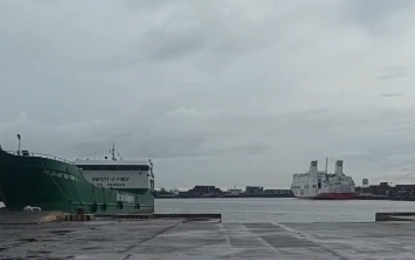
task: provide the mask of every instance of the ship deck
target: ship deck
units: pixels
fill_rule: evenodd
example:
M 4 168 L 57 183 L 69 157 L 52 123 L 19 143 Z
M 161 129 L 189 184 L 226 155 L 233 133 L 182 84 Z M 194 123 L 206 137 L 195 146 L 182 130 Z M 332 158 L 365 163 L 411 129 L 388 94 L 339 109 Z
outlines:
M 28 225 L 18 224 L 0 225 L 0 259 L 15 257 L 26 257 L 46 259 L 99 259 L 103 260 L 148 259 L 272 259 L 413 259 L 415 248 L 413 241 L 415 230 L 414 222 L 379 222 L 357 223 L 292 223 L 254 222 L 249 223 L 187 222 L 176 220 L 116 220 L 109 218 L 99 218 L 95 221 L 85 222 L 54 222 Z

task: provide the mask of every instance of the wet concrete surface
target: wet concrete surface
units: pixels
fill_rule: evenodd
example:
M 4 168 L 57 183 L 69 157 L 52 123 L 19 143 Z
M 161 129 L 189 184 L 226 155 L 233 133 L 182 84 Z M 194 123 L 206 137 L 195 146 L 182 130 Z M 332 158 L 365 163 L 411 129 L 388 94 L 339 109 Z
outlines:
M 413 241 L 415 227 L 412 222 L 329 223 L 274 223 L 270 222 L 250 223 L 187 222 L 180 220 L 116 220 L 108 218 L 102 218 L 89 222 L 56 222 L 28 225 L 0 225 L 0 259 L 24 259 L 18 257 L 26 257 L 32 259 L 99 259 L 103 260 L 160 259 L 278 259 L 331 259 L 415 259 L 415 245 Z
M 37 211 L 33 212 L 18 212 L 0 211 L 0 225 L 21 224 L 21 225 L 26 224 L 35 224 L 43 222 L 55 221 L 64 219 L 65 213 L 57 211 L 53 212 L 41 212 Z

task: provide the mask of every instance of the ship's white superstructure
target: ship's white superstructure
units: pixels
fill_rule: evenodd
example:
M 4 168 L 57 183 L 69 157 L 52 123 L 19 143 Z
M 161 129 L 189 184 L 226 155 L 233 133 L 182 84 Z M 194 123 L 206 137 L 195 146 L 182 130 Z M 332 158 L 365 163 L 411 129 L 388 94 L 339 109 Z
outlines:
M 355 189 L 355 185 L 353 179 L 343 173 L 343 161 L 339 160 L 335 162 L 335 170 L 333 174 L 328 174 L 327 169 L 324 171 L 318 171 L 318 161 L 311 161 L 309 171 L 305 173 L 293 174 L 291 189 L 295 197 L 299 198 L 320 199 L 352 199 L 356 196 Z
M 115 159 L 115 144 L 110 152 L 111 152 L 112 156 L 111 160 L 87 160 L 76 160 L 75 163 L 82 171 L 85 178 L 95 186 L 99 187 L 112 188 L 121 190 L 149 189 L 154 190 L 154 181 L 153 164 L 151 160 L 120 160 Z

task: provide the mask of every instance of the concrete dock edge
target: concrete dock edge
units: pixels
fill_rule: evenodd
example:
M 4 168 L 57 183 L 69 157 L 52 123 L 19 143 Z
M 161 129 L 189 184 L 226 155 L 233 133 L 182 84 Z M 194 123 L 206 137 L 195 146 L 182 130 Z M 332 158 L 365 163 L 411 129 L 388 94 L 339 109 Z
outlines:
M 375 215 L 375 220 L 376 222 L 387 221 L 415 221 L 415 212 L 377 212 Z

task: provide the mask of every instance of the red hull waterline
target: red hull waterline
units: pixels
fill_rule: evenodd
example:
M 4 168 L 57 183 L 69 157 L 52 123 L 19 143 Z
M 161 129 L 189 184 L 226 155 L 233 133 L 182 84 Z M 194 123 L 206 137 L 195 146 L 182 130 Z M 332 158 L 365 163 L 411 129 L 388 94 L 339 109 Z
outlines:
M 307 197 L 309 196 L 300 196 L 296 198 L 302 199 L 306 199 L 323 200 L 351 200 L 356 198 L 358 194 L 354 193 L 322 193 L 315 196 Z

